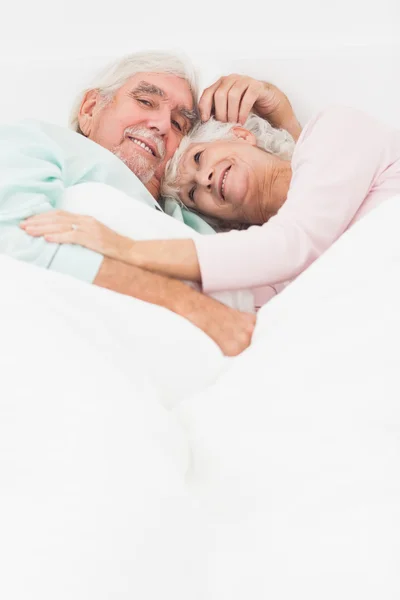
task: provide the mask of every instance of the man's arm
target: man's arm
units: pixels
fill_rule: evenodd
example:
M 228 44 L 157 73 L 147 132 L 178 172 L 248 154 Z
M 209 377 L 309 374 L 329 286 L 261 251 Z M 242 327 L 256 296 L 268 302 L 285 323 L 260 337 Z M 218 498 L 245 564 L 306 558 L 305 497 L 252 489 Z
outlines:
M 250 344 L 255 322 L 254 315 L 238 312 L 196 291 L 182 282 L 149 272 L 137 267 L 125 264 L 110 258 L 105 258 L 93 284 L 164 307 L 187 319 L 194 325 L 199 328 L 215 341 L 225 355 L 234 356 L 246 349 Z
M 99 268 L 102 257 L 91 250 L 46 242 L 43 237 L 31 237 L 19 226 L 21 221 L 33 215 L 45 213 L 57 207 L 66 187 L 65 150 L 57 141 L 40 129 L 40 124 L 32 123 L 23 123 L 15 125 L 0 126 L 0 253 L 52 270 L 68 273 L 83 280 L 92 281 Z
M 254 317 L 250 315 L 244 315 L 198 293 L 182 283 L 170 280 L 109 259 L 104 259 L 101 255 L 86 248 L 64 244 L 49 243 L 42 237 L 29 236 L 20 226 L 20 222 L 32 215 L 54 210 L 66 187 L 64 157 L 64 148 L 37 127 L 30 124 L 0 127 L 0 252 L 21 260 L 49 269 L 66 273 L 79 278 L 96 284 L 167 308 L 188 319 L 212 338 L 227 355 L 236 355 L 250 343 Z

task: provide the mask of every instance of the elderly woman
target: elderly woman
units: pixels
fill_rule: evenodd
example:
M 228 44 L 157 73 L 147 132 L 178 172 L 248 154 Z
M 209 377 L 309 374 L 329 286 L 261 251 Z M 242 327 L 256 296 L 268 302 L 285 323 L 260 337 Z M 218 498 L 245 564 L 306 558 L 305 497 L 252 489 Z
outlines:
M 233 229 L 215 235 L 199 236 L 194 240 L 134 241 L 121 237 L 100 225 L 83 220 L 76 231 L 71 230 L 71 223 L 77 223 L 78 216 L 59 215 L 54 221 L 55 234 L 47 238 L 51 241 L 78 243 L 118 259 L 178 278 L 201 282 L 205 292 L 233 289 L 254 288 L 260 305 L 295 278 L 326 250 L 354 223 L 376 206 L 400 191 L 400 132 L 385 126 L 359 111 L 344 107 L 331 107 L 316 115 L 303 129 L 290 160 L 290 139 L 283 133 L 260 127 L 260 120 L 251 116 L 245 126 L 234 123 L 222 125 L 212 120 L 195 128 L 184 140 L 168 167 L 164 184 L 164 193 L 174 196 L 188 208 L 202 214 L 220 229 Z

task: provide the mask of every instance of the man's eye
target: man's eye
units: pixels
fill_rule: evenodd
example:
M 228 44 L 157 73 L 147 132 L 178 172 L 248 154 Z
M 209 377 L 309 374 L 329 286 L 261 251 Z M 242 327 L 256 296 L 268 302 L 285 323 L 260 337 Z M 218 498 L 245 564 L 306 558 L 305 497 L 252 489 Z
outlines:
M 194 198 L 194 194 L 196 189 L 196 186 L 193 186 L 190 190 L 188 195 L 190 200 L 194 203 L 195 202 Z
M 182 125 L 181 127 L 180 123 L 175 120 L 172 120 L 172 123 L 175 128 L 179 130 L 178 131 L 182 132 L 183 130 Z
M 150 107 L 152 106 L 151 101 L 145 99 L 137 98 L 138 102 L 146 106 Z
M 199 164 L 200 160 L 200 157 L 202 153 L 201 151 L 199 152 L 197 152 L 194 156 L 194 160 L 196 164 Z

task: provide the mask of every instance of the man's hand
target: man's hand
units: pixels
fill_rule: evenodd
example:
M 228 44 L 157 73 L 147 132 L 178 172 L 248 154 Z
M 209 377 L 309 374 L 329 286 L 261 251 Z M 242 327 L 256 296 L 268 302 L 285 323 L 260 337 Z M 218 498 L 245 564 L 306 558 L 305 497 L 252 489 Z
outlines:
M 235 356 L 239 354 L 243 351 L 250 345 L 256 321 L 255 315 L 239 312 L 213 300 L 208 306 L 200 307 L 194 314 L 190 316 L 189 320 L 201 329 L 218 344 L 222 351 L 227 356 Z M 213 299 L 203 296 L 208 301 Z
M 199 328 L 215 341 L 225 355 L 230 356 L 236 356 L 246 349 L 250 344 L 256 320 L 254 315 L 239 312 L 224 305 L 213 299 L 201 294 L 182 282 L 164 277 L 144 270 L 106 257 L 94 282 L 95 284 L 166 308 L 189 320 L 193 324 Z
M 221 77 L 221 78 L 203 92 L 199 104 L 202 121 L 207 121 L 213 113 L 216 119 L 225 122 L 237 122 L 244 124 L 250 112 L 253 111 L 261 117 L 269 121 L 272 126 L 286 130 L 297 140 L 301 132 L 301 127 L 296 118 L 292 107 L 286 95 L 278 88 L 272 84 L 237 74 Z

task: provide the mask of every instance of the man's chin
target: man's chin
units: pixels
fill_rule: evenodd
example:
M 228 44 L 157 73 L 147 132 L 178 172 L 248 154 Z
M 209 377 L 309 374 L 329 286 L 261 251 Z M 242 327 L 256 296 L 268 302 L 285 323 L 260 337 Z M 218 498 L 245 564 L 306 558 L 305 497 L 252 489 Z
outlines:
M 143 171 L 132 168 L 132 172 L 136 175 L 145 186 L 147 186 L 149 182 L 153 179 L 154 171 L 155 170 L 147 171 Z
M 126 157 L 122 153 L 117 150 L 115 154 L 140 180 L 144 185 L 148 184 L 154 176 L 157 166 L 150 163 L 154 161 L 148 161 L 145 157 L 139 155 Z

